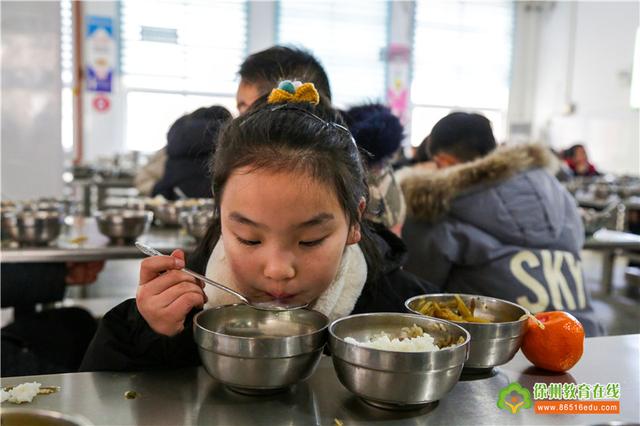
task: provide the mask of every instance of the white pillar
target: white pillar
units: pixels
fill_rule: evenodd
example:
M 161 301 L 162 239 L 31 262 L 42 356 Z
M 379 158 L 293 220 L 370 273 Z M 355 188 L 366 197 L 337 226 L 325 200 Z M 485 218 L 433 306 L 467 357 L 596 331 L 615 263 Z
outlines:
M 64 157 L 61 139 L 61 107 L 60 6 L 58 0 L 37 2 L 0 2 L 2 51 L 1 80 L 2 101 L 1 118 L 1 197 L 7 200 L 21 200 L 47 196 L 61 197 L 64 191 L 62 178 Z

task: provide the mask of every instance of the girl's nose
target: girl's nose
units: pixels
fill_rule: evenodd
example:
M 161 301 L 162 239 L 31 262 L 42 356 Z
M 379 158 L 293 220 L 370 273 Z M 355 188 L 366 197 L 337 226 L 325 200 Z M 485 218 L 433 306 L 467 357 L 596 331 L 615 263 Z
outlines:
M 264 274 L 268 279 L 275 281 L 284 281 L 289 280 L 295 277 L 296 273 L 294 265 L 293 257 L 283 253 L 278 253 L 276 254 L 271 254 L 265 265 Z

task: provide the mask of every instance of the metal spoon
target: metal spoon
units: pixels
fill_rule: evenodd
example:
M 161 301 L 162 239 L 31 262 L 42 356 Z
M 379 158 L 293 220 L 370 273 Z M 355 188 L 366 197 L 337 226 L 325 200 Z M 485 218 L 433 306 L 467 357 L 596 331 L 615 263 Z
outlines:
M 242 301 L 241 302 L 257 309 L 269 311 L 277 311 L 294 310 L 304 308 L 308 306 L 308 303 L 293 306 L 284 304 L 276 300 L 269 302 L 260 302 L 252 303 L 243 295 L 228 287 L 212 280 L 187 268 L 183 268 L 180 270 L 202 281 L 219 289 L 227 292 L 235 296 Z M 135 246 L 144 253 L 149 256 L 162 256 L 163 254 L 149 246 L 138 241 L 135 241 Z

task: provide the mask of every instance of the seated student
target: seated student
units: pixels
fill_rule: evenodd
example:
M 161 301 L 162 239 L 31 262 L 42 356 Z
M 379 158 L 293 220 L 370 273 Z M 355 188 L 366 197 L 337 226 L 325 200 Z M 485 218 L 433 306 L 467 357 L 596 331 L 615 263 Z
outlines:
M 282 80 L 288 76 L 295 79 L 313 83 L 319 91 L 330 101 L 331 95 L 329 82 L 326 72 L 320 63 L 311 53 L 299 48 L 276 45 L 248 56 L 242 63 L 238 72 L 240 80 L 236 95 L 238 113 L 243 114 L 255 100 L 267 94 Z M 152 155 L 147 164 L 138 171 L 134 179 L 136 188 L 144 195 L 151 195 L 154 187 L 163 174 L 167 157 L 167 146 Z
M 563 310 L 573 313 L 583 324 L 587 335 L 599 334 L 600 328 L 593 318 L 589 295 L 584 282 L 580 254 L 584 239 L 583 228 L 574 199 L 559 183 L 550 171 L 554 159 L 549 150 L 539 145 L 504 146 L 497 149 L 490 122 L 482 115 L 457 112 L 442 118 L 432 130 L 429 150 L 441 171 L 418 171 L 401 182 L 407 202 L 408 212 L 402 235 L 409 251 L 409 258 L 406 269 L 438 286 L 442 292 L 479 294 L 508 300 L 519 304 L 535 313 L 542 311 Z
M 564 151 L 564 157 L 566 163 L 573 173 L 574 176 L 585 176 L 587 177 L 600 175 L 593 164 L 590 163 L 584 145 L 580 144 L 576 144 Z
M 57 302 L 63 299 L 67 285 L 85 285 L 94 282 L 105 262 L 70 262 L 66 263 L 1 263 L 2 282 L 1 289 L 2 308 L 10 307 L 14 309 L 14 321 L 1 329 L 2 346 L 1 351 L 1 377 L 76 372 L 97 327 L 97 322 L 90 313 L 83 309 L 75 307 L 45 309 L 37 313 L 35 309 L 35 305 Z
M 284 299 L 292 305 L 304 303 L 334 319 L 354 313 L 386 311 L 404 312 L 404 301 L 411 296 L 430 292 L 430 284 L 401 270 L 405 247 L 395 235 L 381 227 L 374 227 L 362 219 L 367 206 L 368 189 L 358 149 L 346 127 L 326 119 L 336 115 L 309 82 L 297 88 L 274 89 L 267 102 L 260 100 L 247 112 L 224 128 L 219 138 L 212 170 L 217 219 L 188 263 L 189 267 L 231 287 L 256 302 Z M 200 364 L 191 326 L 193 316 L 200 308 L 238 302 L 233 297 L 207 286 L 204 290 L 193 278 L 180 270 L 185 264 L 184 252 L 177 250 L 170 256 L 156 256 L 142 260 L 137 300 L 128 300 L 106 314 L 83 362 L 82 370 L 133 370 L 175 368 Z
M 219 129 L 224 123 L 232 118 L 230 112 L 222 106 L 212 106 L 205 108 L 200 108 L 178 119 L 170 128 L 167 135 L 167 159 L 163 175 L 153 188 L 152 196 L 161 195 L 165 198 L 171 200 L 177 199 L 180 192 L 191 198 L 211 198 L 211 188 L 207 182 L 210 175 L 208 161 L 215 148 L 215 140 Z
M 396 180 L 390 162 L 391 158 L 399 149 L 403 138 L 404 128 L 397 117 L 393 114 L 389 108 L 380 104 L 365 104 L 352 107 L 344 112 L 343 116 L 359 147 L 365 151 L 365 161 L 368 171 L 368 181 L 370 192 L 369 213 L 366 218 L 372 221 L 383 225 L 399 235 L 406 212 L 405 201 L 400 187 Z
M 303 49 L 278 45 L 276 45 L 248 56 L 242 63 L 238 72 L 240 79 L 236 97 L 238 111 L 241 115 L 259 98 L 268 94 L 279 82 L 288 78 L 313 83 L 320 94 L 326 101 L 331 102 L 331 93 L 329 79 L 324 69 L 318 60 L 309 52 Z

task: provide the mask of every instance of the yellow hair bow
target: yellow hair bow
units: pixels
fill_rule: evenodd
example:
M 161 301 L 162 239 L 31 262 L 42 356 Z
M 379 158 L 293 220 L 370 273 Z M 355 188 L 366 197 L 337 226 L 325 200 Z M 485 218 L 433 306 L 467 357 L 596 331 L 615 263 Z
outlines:
M 276 89 L 275 87 L 271 92 L 268 98 L 268 104 L 283 102 L 295 102 L 302 103 L 307 102 L 316 105 L 319 103 L 319 94 L 313 83 L 302 83 L 298 81 L 283 80 Z

